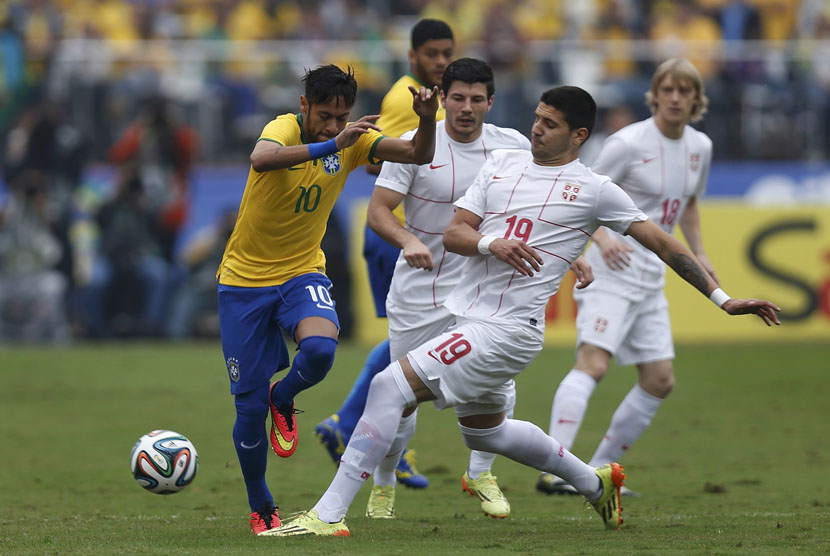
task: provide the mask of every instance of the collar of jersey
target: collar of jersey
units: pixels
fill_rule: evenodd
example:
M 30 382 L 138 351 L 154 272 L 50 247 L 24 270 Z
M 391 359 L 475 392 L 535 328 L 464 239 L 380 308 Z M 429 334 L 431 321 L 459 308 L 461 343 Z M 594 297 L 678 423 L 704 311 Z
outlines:
M 419 86 L 423 86 L 426 87 L 426 85 L 417 78 L 414 74 L 410 72 L 410 73 L 406 74 L 415 81 Z

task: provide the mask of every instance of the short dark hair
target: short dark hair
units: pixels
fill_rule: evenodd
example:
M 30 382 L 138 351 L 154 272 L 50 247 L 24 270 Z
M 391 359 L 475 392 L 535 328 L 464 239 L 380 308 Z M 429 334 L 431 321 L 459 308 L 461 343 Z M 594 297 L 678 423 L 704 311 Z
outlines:
M 583 89 L 573 86 L 559 86 L 548 90 L 543 93 L 540 99 L 542 103 L 549 105 L 563 113 L 570 130 L 587 128 L 589 137 L 596 123 L 597 105 L 591 95 Z
M 447 23 L 440 20 L 427 18 L 419 21 L 415 24 L 411 31 L 411 49 L 416 50 L 428 40 L 449 39 L 454 40 L 453 32 Z
M 345 72 L 336 65 L 330 64 L 307 71 L 302 80 L 305 85 L 305 96 L 309 104 L 327 103 L 335 99 L 342 99 L 346 107 L 350 107 L 354 105 L 357 93 L 357 85 L 352 67 L 348 66 Z
M 448 65 L 445 70 L 442 77 L 441 90 L 447 95 L 453 82 L 458 81 L 469 84 L 482 83 L 486 85 L 488 99 L 493 96 L 495 90 L 493 70 L 486 62 L 473 58 L 459 58 Z

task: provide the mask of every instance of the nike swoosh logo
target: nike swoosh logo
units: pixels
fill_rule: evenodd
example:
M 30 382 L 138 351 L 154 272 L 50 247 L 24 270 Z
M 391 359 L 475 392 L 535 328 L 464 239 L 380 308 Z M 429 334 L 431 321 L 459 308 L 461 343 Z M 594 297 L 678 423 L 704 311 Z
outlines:
M 511 176 L 495 176 L 494 174 L 493 179 L 495 179 L 497 180 L 509 178 Z
M 558 420 L 558 424 L 577 424 L 578 422 L 577 420 L 573 420 L 561 418 Z
M 294 441 L 286 441 L 281 434 L 277 433 L 276 436 L 277 441 L 281 448 L 286 451 L 290 451 L 294 445 Z
M 643 164 L 646 164 L 656 159 L 658 157 L 652 157 L 650 158 L 643 158 L 642 161 Z
M 317 308 L 324 309 L 333 310 L 334 312 L 334 308 L 330 307 L 331 306 L 324 305 L 320 303 L 317 303 L 316 306 Z
M 243 441 L 240 442 L 240 446 L 245 449 L 253 449 L 260 445 L 263 439 L 259 439 L 254 445 L 248 445 Z
M 448 163 L 444 163 L 446 164 L 437 165 L 431 164 L 430 163 L 429 168 L 434 170 L 435 169 L 441 168 L 448 165 Z
M 303 170 L 304 168 L 304 166 L 299 166 L 297 167 L 288 167 L 287 169 L 290 171 Z

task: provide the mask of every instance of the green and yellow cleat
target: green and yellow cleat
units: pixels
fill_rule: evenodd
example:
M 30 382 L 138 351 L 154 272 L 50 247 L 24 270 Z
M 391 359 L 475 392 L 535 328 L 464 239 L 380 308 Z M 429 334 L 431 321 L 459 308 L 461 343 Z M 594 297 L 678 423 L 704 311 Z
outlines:
M 602 493 L 599 499 L 591 504 L 602 518 L 607 529 L 618 530 L 623 523 L 620 490 L 624 483 L 626 477 L 623 471 L 623 467 L 617 463 L 609 463 L 597 468 L 595 472 L 600 479 L 602 484 Z
M 374 485 L 369 498 L 366 511 L 366 517 L 377 519 L 395 519 L 395 487 L 390 485 L 384 486 Z
M 477 479 L 471 479 L 466 471 L 462 478 L 462 485 L 463 491 L 467 492 L 472 496 L 477 496 L 481 503 L 481 507 L 484 513 L 490 517 L 502 519 L 508 517 L 510 513 L 510 505 L 496 482 L 497 478 L 489 472 L 482 472 Z
M 335 523 L 326 523 L 320 519 L 316 510 L 310 510 L 310 511 L 302 513 L 293 519 L 284 523 L 278 527 L 261 532 L 257 536 L 300 536 L 304 535 L 327 536 L 351 536 L 344 518 Z

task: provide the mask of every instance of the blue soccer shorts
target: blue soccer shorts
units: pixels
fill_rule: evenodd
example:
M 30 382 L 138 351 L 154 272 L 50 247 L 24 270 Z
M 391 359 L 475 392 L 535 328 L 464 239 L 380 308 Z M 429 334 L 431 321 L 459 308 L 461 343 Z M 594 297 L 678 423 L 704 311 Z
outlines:
M 366 225 L 364 236 L 364 245 L 363 254 L 367 264 L 369 280 L 376 311 L 377 317 L 386 317 L 386 299 L 391 283 L 400 249 L 391 245 L 368 227 Z
M 241 287 L 218 284 L 219 318 L 222 348 L 229 376 L 231 393 L 235 395 L 251 391 L 269 382 L 275 373 L 290 366 L 289 355 L 283 332 L 292 338 L 299 322 L 305 318 L 314 316 L 326 318 L 340 328 L 334 301 L 330 296 L 331 281 L 322 273 L 309 273 L 294 278 L 278 286 L 254 287 Z

